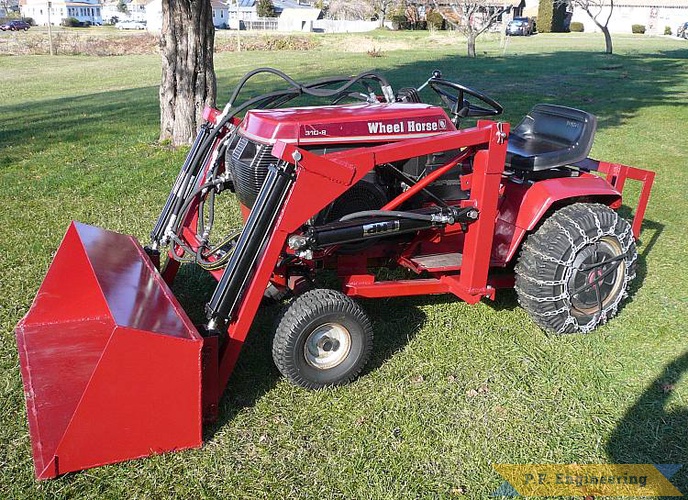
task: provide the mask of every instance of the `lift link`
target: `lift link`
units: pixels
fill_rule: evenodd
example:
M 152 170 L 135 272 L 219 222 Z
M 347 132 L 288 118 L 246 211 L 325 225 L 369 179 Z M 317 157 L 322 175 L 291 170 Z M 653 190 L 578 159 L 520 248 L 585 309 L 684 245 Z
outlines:
M 330 246 L 376 238 L 420 231 L 458 223 L 463 227 L 478 219 L 479 211 L 473 207 L 458 208 L 454 206 L 431 211 L 425 210 L 402 212 L 391 211 L 387 212 L 382 211 L 376 216 L 337 222 L 309 228 L 304 235 L 295 235 L 289 238 L 288 245 L 299 254 L 311 250 L 318 250 Z

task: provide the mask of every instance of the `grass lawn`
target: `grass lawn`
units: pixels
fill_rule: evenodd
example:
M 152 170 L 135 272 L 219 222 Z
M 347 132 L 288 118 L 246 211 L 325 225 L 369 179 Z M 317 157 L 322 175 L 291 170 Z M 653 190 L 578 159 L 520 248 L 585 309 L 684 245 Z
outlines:
M 309 52 L 249 52 L 217 54 L 216 66 L 221 104 L 244 72 L 259 66 L 274 66 L 300 79 L 378 68 L 398 87 L 420 84 L 436 67 L 459 82 L 485 91 L 505 106 L 505 119 L 514 123 L 538 101 L 584 108 L 600 117 L 594 156 L 654 170 L 658 173 L 641 240 L 638 280 L 618 317 L 589 335 L 556 336 L 544 334 L 518 306 L 513 291 L 499 292 L 496 302 L 472 306 L 444 297 L 405 298 L 363 302 L 374 322 L 376 344 L 371 365 L 357 382 L 342 388 L 309 392 L 284 382 L 271 362 L 269 326 L 276 309 L 262 310 L 223 398 L 220 423 L 207 430 L 205 447 L 70 474 L 53 481 L 35 483 L 13 327 L 26 312 L 66 228 L 72 219 L 135 235 L 144 242 L 185 154 L 157 145 L 160 56 L 150 55 L 105 58 L 28 56 L 0 57 L 0 223 L 5 229 L 0 248 L 0 498 L 426 498 L 448 497 L 487 498 L 502 482 L 491 463 L 686 463 L 673 482 L 688 494 L 688 379 L 682 376 L 688 368 L 688 230 L 686 151 L 688 147 L 688 43 L 671 38 L 615 36 L 615 56 L 604 56 L 602 37 L 588 34 L 548 35 L 510 39 L 505 49 L 498 38 L 478 40 L 479 59 L 466 59 L 464 44 L 444 35 L 414 33 L 325 36 L 317 49 Z M 174 291 L 200 315 L 199 295 L 207 295 L 213 283 L 198 273 L 184 269 L 185 280 Z M 382 57 L 366 55 L 373 47 Z

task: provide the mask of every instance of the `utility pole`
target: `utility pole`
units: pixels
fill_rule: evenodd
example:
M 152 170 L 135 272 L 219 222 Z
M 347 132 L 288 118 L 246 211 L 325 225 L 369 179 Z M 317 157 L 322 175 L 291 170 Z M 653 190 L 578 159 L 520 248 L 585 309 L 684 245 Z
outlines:
M 52 2 L 48 0 L 47 4 L 48 24 L 49 49 L 50 55 L 52 56 L 54 55 L 53 44 L 52 36 L 51 23 L 50 10 L 51 12 Z

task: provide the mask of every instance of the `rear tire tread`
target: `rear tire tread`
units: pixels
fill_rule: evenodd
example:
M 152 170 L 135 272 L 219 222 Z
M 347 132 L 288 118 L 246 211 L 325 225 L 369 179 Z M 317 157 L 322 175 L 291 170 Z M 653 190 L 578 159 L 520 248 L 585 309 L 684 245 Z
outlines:
M 626 296 L 628 283 L 634 278 L 637 252 L 630 225 L 615 212 L 605 205 L 593 203 L 575 203 L 562 208 L 553 213 L 536 232 L 530 234 L 522 247 L 519 259 L 515 268 L 516 276 L 515 287 L 520 305 L 526 310 L 536 323 L 544 329 L 558 333 L 588 332 L 605 322 L 616 314 L 620 301 Z M 626 255 L 621 265 L 625 266 L 624 281 L 617 296 L 600 311 L 582 321 L 571 313 L 572 305 L 568 292 L 567 277 L 571 272 L 571 264 L 577 253 L 588 244 L 595 242 L 605 236 L 613 236 L 619 243 L 622 250 Z

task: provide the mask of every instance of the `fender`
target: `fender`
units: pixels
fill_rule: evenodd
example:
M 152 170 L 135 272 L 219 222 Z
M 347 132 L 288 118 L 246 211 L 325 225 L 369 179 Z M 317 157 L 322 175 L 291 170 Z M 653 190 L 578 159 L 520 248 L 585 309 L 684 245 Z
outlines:
M 583 174 L 578 177 L 555 178 L 535 182 L 532 186 L 508 183 L 500 206 L 492 255 L 493 265 L 505 265 L 512 260 L 527 232 L 533 230 L 552 206 L 561 202 L 565 204 L 581 201 L 595 201 L 617 209 L 621 202 L 621 194 L 603 178 L 593 174 Z

